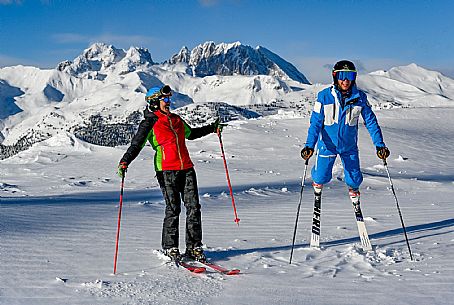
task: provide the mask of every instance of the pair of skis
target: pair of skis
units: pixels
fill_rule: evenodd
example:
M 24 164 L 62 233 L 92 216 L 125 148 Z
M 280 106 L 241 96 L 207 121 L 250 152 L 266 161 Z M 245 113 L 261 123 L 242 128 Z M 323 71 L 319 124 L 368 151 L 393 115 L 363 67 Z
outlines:
M 216 263 L 209 261 L 202 262 L 190 259 L 184 256 L 177 259 L 173 259 L 166 255 L 164 253 L 162 250 L 154 250 L 153 253 L 157 255 L 161 259 L 167 260 L 169 265 L 173 265 L 178 268 L 183 267 L 180 269 L 185 269 L 193 273 L 203 273 L 207 271 L 207 268 L 214 271 L 227 275 L 235 275 L 240 273 L 240 269 L 228 269 Z
M 320 235 L 321 213 L 321 192 L 315 192 L 315 197 L 311 231 L 311 237 L 310 246 L 313 247 L 319 248 L 320 244 Z M 358 230 L 364 252 L 365 251 L 373 250 L 372 249 L 365 225 L 360 206 L 358 201 L 354 208 Z M 304 188 L 304 184 L 307 172 L 309 159 L 306 159 L 305 162 L 304 172 L 301 183 L 301 187 L 299 203 L 298 205 L 295 223 L 289 263 L 290 264 L 292 263 L 293 253 L 295 242 L 298 222 L 300 209 L 301 206 Z
M 316 248 L 320 248 L 320 235 L 321 213 L 321 193 L 319 194 L 315 193 L 315 197 L 313 213 L 312 222 L 311 233 L 310 246 Z M 362 247 L 364 251 L 368 251 L 372 250 L 372 248 L 366 228 L 362 212 L 359 203 L 353 205 L 358 231 L 361 242 Z
M 228 269 L 224 267 L 210 261 L 200 262 L 201 261 L 189 260 L 180 260 L 182 259 L 174 261 L 176 260 L 170 261 L 178 267 L 182 267 L 187 270 L 193 273 L 204 273 L 208 270 L 206 269 L 208 268 L 213 271 L 226 275 L 236 275 L 240 273 L 240 269 Z

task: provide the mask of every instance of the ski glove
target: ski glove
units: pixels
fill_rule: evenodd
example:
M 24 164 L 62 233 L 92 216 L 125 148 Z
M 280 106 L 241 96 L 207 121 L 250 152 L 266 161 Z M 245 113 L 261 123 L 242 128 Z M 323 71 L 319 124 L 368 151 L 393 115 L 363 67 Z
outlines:
M 117 173 L 120 178 L 123 178 L 127 170 L 128 166 L 127 162 L 120 162 L 118 166 L 118 168 Z
M 218 133 L 217 132 L 217 131 L 222 132 L 223 128 L 223 127 L 227 126 L 227 124 L 221 123 L 219 118 L 218 117 L 214 123 L 213 122 L 214 132 Z
M 304 160 L 308 160 L 313 154 L 314 153 L 314 149 L 310 147 L 306 146 L 301 150 L 301 156 Z
M 389 157 L 390 153 L 389 149 L 385 146 L 383 147 L 376 147 L 376 153 L 379 159 L 385 160 Z

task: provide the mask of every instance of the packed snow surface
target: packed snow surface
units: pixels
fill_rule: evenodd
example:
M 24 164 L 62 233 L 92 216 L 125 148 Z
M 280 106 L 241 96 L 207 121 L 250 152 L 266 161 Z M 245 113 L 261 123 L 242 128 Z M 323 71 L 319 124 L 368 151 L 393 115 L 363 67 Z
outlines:
M 146 146 L 130 167 L 126 177 L 117 275 L 112 275 L 119 200 L 120 179 L 115 174 L 118 161 L 127 147 L 108 148 L 88 144 L 67 133 L 62 133 L 0 162 L 0 304 L 266 304 L 454 304 L 454 210 L 454 141 L 453 108 L 439 107 L 377 110 L 386 143 L 390 149 L 389 168 L 401 208 L 414 258 L 410 260 L 399 217 L 383 163 L 375 156 L 375 150 L 364 126 L 360 126 L 360 153 L 364 178 L 361 201 L 373 249 L 366 253 L 361 250 L 353 212 L 339 161 L 333 169 L 333 181 L 325 187 L 322 201 L 321 249 L 311 249 L 308 244 L 313 202 L 310 172 L 305 183 L 293 263 L 288 262 L 304 163 L 298 155 L 304 143 L 309 123 L 308 117 L 293 118 L 282 115 L 230 122 L 222 134 L 240 222 L 239 227 L 235 223 L 217 137 L 213 135 L 187 143 L 198 175 L 203 217 L 204 241 L 208 258 L 226 267 L 241 269 L 241 275 L 227 276 L 212 272 L 196 275 L 167 265 L 153 250 L 159 249 L 164 205 L 152 165 L 153 153 L 151 147 Z M 181 220 L 181 232 L 184 232 L 184 211 Z M 184 238 L 181 234 L 180 247 L 184 251 Z

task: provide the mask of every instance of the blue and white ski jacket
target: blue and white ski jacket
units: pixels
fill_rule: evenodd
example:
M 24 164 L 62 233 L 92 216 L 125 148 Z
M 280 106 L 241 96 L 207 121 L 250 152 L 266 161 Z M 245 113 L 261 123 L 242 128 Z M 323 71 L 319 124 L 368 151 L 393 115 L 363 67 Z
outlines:
M 359 116 L 362 116 L 373 142 L 376 147 L 385 147 L 384 143 L 382 133 L 375 115 L 371 108 L 366 95 L 363 91 L 357 89 L 356 85 L 353 85 L 351 95 L 343 100 L 341 92 L 332 86 L 323 90 L 319 93 L 311 116 L 306 145 L 312 148 L 319 142 L 318 148 L 322 150 L 327 151 L 334 155 L 346 152 L 357 152 L 358 130 L 358 126 Z

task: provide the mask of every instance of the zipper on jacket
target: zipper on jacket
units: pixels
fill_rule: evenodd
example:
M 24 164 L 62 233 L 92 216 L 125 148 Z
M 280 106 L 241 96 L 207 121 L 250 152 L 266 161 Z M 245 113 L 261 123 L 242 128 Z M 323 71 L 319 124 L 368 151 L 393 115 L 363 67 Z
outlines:
M 169 124 L 170 122 L 170 127 L 174 134 L 175 135 L 177 148 L 178 153 L 181 165 L 181 169 L 185 168 L 184 167 L 182 158 L 180 150 L 179 141 L 178 136 L 174 128 L 173 127 L 172 122 L 170 116 L 168 116 Z
M 335 121 L 336 109 L 336 101 L 334 101 L 333 114 L 333 121 Z
M 351 100 L 346 103 L 347 106 L 348 104 L 349 108 L 349 117 L 348 121 L 350 124 L 352 112 L 352 105 L 357 102 L 357 100 L 359 99 L 355 98 Z

